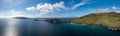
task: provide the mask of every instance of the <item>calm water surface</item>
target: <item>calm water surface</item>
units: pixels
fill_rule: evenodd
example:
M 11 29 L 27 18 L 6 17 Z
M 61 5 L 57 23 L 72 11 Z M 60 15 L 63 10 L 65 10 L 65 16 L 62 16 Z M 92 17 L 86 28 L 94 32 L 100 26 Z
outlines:
M 55 24 L 49 23 L 45 21 L 34 21 L 34 19 L 0 19 L 0 36 L 120 36 L 120 32 L 116 32 L 109 30 L 108 30 L 104 28 L 99 26 L 89 25 L 81 25 L 75 24 L 63 23 Z

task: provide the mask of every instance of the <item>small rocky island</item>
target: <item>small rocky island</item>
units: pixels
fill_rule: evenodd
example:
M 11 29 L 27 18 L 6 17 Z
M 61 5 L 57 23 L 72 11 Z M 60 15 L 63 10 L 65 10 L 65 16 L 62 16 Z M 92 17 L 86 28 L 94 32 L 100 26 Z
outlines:
M 51 23 L 68 23 L 72 21 L 68 20 L 62 20 L 59 18 L 50 18 L 45 21 L 47 21 Z
M 51 23 L 61 23 L 62 21 L 62 20 L 55 18 L 51 18 L 47 20 L 45 20 Z

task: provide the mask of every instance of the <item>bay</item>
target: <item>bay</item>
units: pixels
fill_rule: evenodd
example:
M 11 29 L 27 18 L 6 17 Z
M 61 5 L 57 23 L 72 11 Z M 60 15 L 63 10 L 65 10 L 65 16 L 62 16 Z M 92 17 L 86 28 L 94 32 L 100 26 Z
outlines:
M 100 26 L 92 25 L 83 25 L 77 24 L 63 23 L 58 23 L 54 24 L 56 23 L 51 23 L 44 21 L 34 21 L 34 19 L 0 19 L 0 35 L 3 36 L 120 36 L 120 32 L 118 32 L 112 31 Z

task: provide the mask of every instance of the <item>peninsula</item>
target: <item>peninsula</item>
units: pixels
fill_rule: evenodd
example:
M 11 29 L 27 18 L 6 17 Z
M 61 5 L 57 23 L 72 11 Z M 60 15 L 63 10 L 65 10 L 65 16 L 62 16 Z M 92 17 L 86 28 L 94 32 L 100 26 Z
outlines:
M 57 22 L 58 23 L 58 22 L 61 22 L 61 23 L 75 23 L 76 24 L 98 25 L 98 26 L 102 26 L 107 28 L 111 30 L 120 30 L 120 13 L 116 13 L 116 12 L 102 12 L 102 13 L 92 13 L 92 14 L 89 14 L 81 17 L 74 18 L 72 20 L 59 20 L 58 19 L 56 20 L 55 18 L 54 20 L 51 20 L 52 22 L 54 21 L 54 22 Z M 50 21 L 50 20 L 49 21 Z

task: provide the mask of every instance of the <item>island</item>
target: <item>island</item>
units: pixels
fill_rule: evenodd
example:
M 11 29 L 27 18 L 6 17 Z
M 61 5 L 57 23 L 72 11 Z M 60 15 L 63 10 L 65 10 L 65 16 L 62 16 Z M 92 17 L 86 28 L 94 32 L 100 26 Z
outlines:
M 45 21 L 52 23 L 70 23 L 72 21 L 68 20 L 64 20 L 60 18 L 49 18 Z
M 50 18 L 45 21 L 47 21 L 51 23 L 62 23 L 62 20 L 55 18 Z
M 30 19 L 27 17 L 14 17 L 14 19 Z

